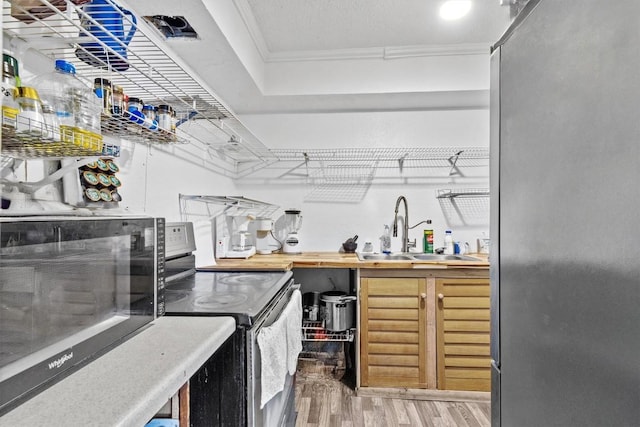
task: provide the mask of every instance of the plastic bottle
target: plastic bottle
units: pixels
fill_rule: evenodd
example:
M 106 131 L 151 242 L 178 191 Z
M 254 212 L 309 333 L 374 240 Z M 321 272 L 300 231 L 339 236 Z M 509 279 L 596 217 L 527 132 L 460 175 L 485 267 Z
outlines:
M 454 245 L 453 241 L 452 232 L 451 230 L 446 230 L 445 232 L 444 245 L 444 254 L 449 255 L 453 255 L 454 253 Z
M 42 100 L 51 106 L 59 120 L 60 126 L 61 140 L 66 143 L 80 146 L 98 151 L 102 149 L 102 139 L 100 125 L 100 113 L 102 109 L 102 103 L 93 91 L 92 87 L 81 80 L 76 75 L 75 65 L 60 59 L 55 61 L 55 69 L 51 72 L 36 76 L 30 83 L 37 88 Z
M 383 253 L 387 254 L 391 252 L 391 239 L 390 230 L 389 226 L 385 224 L 384 227 L 384 231 L 381 237 L 380 238 L 380 249 L 381 253 Z
M 44 120 L 45 128 L 43 134 L 43 138 L 48 139 L 54 141 L 60 141 L 60 124 L 59 119 L 52 107 L 46 102 L 42 102 L 42 108 Z

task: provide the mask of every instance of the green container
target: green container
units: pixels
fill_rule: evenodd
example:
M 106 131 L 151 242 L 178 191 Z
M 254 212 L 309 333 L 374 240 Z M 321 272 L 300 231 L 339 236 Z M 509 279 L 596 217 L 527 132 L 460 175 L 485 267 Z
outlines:
M 426 253 L 433 253 L 434 251 L 433 229 L 428 229 L 430 230 L 424 230 L 423 247 L 423 252 Z

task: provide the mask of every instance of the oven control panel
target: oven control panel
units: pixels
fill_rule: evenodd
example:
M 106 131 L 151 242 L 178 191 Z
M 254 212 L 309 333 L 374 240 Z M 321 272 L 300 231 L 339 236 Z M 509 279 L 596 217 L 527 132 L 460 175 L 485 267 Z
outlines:
M 196 250 L 193 223 L 191 222 L 167 222 L 165 226 L 166 257 L 169 259 L 188 254 Z

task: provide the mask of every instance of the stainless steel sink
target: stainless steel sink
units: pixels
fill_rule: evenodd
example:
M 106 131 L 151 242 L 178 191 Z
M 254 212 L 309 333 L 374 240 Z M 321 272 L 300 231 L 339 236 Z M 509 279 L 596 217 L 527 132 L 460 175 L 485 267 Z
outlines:
M 431 261 L 480 261 L 479 259 L 474 257 L 462 255 L 453 255 L 431 254 L 413 254 L 413 258 L 416 260 Z
M 401 254 L 362 254 L 358 253 L 358 257 L 362 260 L 413 260 L 413 257 L 411 255 Z
M 414 261 L 481 261 L 477 258 L 464 255 L 452 255 L 430 254 L 414 253 L 416 254 L 407 253 L 385 254 L 365 254 L 357 253 L 360 260 L 367 261 L 391 261 L 395 260 Z

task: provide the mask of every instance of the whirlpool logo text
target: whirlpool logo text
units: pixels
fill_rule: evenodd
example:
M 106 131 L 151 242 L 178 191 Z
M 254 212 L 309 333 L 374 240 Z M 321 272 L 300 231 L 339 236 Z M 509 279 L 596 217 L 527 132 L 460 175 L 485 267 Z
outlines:
M 62 356 L 58 359 L 53 361 L 48 364 L 49 369 L 56 369 L 61 367 L 64 363 L 73 358 L 73 352 L 68 353 Z

